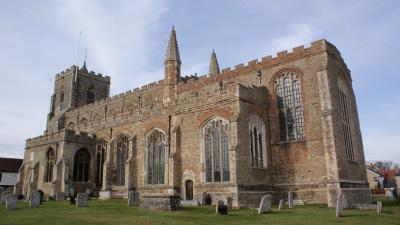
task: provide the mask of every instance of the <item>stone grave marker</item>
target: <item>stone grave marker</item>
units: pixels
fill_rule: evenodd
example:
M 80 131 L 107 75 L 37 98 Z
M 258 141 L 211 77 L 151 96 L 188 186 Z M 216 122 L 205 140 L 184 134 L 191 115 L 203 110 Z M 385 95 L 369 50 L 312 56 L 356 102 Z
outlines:
M 139 205 L 139 194 L 138 192 L 130 191 L 128 194 L 128 206 L 135 206 Z
M 342 207 L 343 209 L 348 208 L 348 202 L 346 197 L 343 193 L 342 196 Z
M 378 214 L 382 213 L 382 202 L 381 201 L 377 201 L 377 212 Z
M 12 195 L 8 195 L 6 198 L 6 209 L 15 210 L 17 208 L 17 204 L 18 200 L 16 196 Z
M 87 207 L 88 205 L 88 194 L 84 193 L 78 193 L 77 197 L 76 206 L 77 207 Z
M 6 200 L 9 194 L 7 191 L 5 191 L 1 193 L 1 204 L 6 204 Z
M 288 196 L 288 205 L 289 209 L 293 208 L 293 192 L 291 191 L 289 191 Z
M 284 206 L 284 201 L 282 198 L 279 202 L 279 210 L 282 210 Z
M 218 214 L 219 215 L 228 215 L 228 208 L 224 203 L 224 201 L 220 201 L 222 200 L 218 201 L 217 205 L 216 206 L 216 211 Z
M 29 204 L 29 208 L 36 208 L 40 206 L 41 202 L 41 195 L 39 191 L 35 191 L 31 193 Z
M 267 195 L 262 197 L 264 198 L 261 199 L 261 200 L 258 212 L 258 214 L 266 213 L 271 211 L 271 200 L 272 198 L 270 194 Z
M 230 211 L 233 207 L 233 201 L 232 197 L 228 197 L 227 200 L 227 206 Z
M 341 194 L 339 194 L 337 198 L 336 213 L 336 218 L 340 217 L 342 216 L 343 204 L 343 195 Z
M 59 191 L 59 192 L 56 193 L 56 201 L 61 201 L 65 200 L 65 197 L 64 192 Z

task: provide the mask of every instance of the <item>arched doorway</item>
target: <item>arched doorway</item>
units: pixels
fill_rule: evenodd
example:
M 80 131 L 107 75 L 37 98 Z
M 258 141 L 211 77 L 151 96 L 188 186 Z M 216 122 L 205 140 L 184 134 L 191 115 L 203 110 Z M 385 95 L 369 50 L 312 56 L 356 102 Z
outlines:
M 186 196 L 186 200 L 193 200 L 193 181 L 191 180 L 187 180 L 185 183 Z

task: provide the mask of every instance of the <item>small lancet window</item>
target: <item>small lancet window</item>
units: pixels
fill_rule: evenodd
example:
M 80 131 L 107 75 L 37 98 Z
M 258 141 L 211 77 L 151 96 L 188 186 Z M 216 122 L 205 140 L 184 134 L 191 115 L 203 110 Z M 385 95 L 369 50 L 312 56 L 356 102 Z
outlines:
M 49 148 L 46 154 L 46 169 L 45 178 L 45 182 L 52 182 L 53 180 L 53 173 L 55 161 L 54 152 L 52 148 Z
M 165 154 L 166 156 L 165 149 L 166 144 L 165 141 L 165 134 L 161 130 L 155 129 L 146 137 L 146 162 L 147 160 L 146 172 L 147 184 L 165 184 L 165 159 L 166 161 Z

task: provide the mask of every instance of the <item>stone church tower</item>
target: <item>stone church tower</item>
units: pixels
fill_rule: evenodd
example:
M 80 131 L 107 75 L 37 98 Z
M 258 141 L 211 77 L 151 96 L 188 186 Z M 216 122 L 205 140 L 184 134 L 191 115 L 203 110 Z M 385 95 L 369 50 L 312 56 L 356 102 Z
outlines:
M 109 97 L 110 77 L 87 71 L 86 64 L 81 68 L 74 66 L 56 75 L 55 85 L 46 129 L 43 135 L 26 140 L 24 162 L 20 170 L 19 181 L 15 191 L 27 197 L 35 190 L 42 190 L 47 198 L 57 194 L 73 195 L 80 192 L 89 192 L 100 199 L 125 198 L 131 190 L 140 193 L 142 207 L 152 207 L 157 202 L 164 202 L 161 207 L 171 207 L 182 199 L 183 203 L 204 204 L 209 201 L 215 205 L 220 199 L 235 207 L 257 207 L 263 195 L 272 194 L 275 201 L 286 198 L 289 191 L 294 193 L 295 199 L 310 203 L 319 203 L 334 206 L 338 192 L 345 194 L 350 205 L 370 202 L 371 198 L 366 176 L 364 153 L 355 96 L 353 91 L 351 74 L 337 48 L 326 40 L 314 41 L 308 49 L 300 46 L 290 51 L 279 52 L 276 57 L 269 56 L 220 70 L 216 53 L 212 50 L 208 74 L 201 76 L 193 75 L 181 76 L 181 62 L 175 28 L 171 31 L 164 63 L 164 79 Z

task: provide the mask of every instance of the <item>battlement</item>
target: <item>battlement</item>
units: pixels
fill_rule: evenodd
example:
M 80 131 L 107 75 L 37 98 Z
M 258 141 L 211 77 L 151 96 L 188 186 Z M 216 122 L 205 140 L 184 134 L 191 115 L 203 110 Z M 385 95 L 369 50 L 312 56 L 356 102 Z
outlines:
M 94 138 L 95 136 L 90 133 L 83 132 L 81 131 L 76 131 L 67 129 L 63 129 L 61 130 L 53 133 L 41 135 L 37 137 L 27 139 L 26 142 L 26 148 L 37 146 L 42 144 L 46 144 L 51 142 L 55 142 L 63 140 L 71 141 L 79 139 L 80 140 L 90 140 Z
M 78 69 L 78 72 L 81 73 L 82 73 L 88 76 L 99 79 L 104 80 L 109 82 L 111 78 L 109 77 L 111 76 L 106 76 L 101 73 L 96 73 L 93 71 L 87 72 L 83 70 L 78 68 L 76 65 L 72 65 L 71 67 L 64 70 L 59 73 L 56 74 L 56 80 L 64 77 L 71 74 L 76 72 L 76 69 Z
M 73 109 L 67 112 L 71 114 L 78 113 L 83 110 L 91 109 L 93 108 L 100 107 L 109 103 L 121 100 L 124 98 L 129 95 L 140 95 L 144 92 L 146 91 L 150 91 L 153 89 L 158 87 L 164 83 L 164 80 L 158 80 L 160 81 L 150 83 L 142 86 L 140 88 L 136 88 L 129 90 L 125 92 L 114 95 L 107 98 L 96 101 L 93 103 L 84 105 L 78 108 Z
M 197 77 L 195 76 L 183 77 L 182 81 L 178 85 L 178 89 L 179 93 L 191 90 L 197 86 L 206 85 L 213 82 L 223 80 L 229 77 L 232 77 L 238 75 L 256 72 L 258 70 L 267 68 L 286 63 L 299 59 L 323 52 L 328 52 L 329 55 L 337 59 L 343 64 L 346 69 L 347 67 L 343 60 L 339 51 L 335 46 L 324 39 L 322 39 L 311 43 L 311 46 L 306 48 L 302 45 L 297 47 L 294 47 L 291 52 L 286 51 L 288 50 L 278 52 L 274 58 L 272 55 L 265 56 L 260 59 L 262 60 L 256 59 L 251 60 L 246 63 L 242 63 L 235 65 L 233 69 L 229 67 L 221 70 L 221 74 L 208 76 Z

